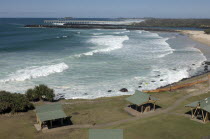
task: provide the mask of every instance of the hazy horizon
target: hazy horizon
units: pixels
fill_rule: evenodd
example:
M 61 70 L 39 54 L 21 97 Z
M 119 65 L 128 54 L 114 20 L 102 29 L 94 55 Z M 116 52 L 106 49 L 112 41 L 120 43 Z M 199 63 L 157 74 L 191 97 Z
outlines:
M 186 1 L 179 0 L 175 1 L 167 0 L 160 0 L 156 1 L 152 0 L 132 0 L 128 1 L 124 0 L 116 0 L 112 1 L 110 0 L 103 1 L 91 0 L 87 1 L 83 0 L 79 1 L 73 0 L 64 0 L 60 1 L 56 0 L 44 0 L 46 1 L 38 0 L 34 1 L 26 0 L 14 1 L 16 0 L 10 0 L 6 1 L 0 1 L 0 18 L 55 18 L 66 17 L 89 18 L 116 18 L 120 17 L 127 18 L 134 18 L 132 17 L 141 18 L 145 17 L 164 18 L 210 18 L 210 1 L 206 0 L 199 0 L 201 1 L 193 0 L 184 0 Z

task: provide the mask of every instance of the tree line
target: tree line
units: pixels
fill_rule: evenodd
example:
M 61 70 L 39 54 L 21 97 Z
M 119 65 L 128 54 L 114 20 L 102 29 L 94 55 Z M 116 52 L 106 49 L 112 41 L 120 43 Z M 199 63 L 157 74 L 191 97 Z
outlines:
M 7 91 L 0 91 L 0 114 L 5 113 L 25 112 L 29 110 L 35 109 L 34 108 L 34 106 L 32 102 L 43 100 L 41 101 L 51 101 L 52 103 L 54 96 L 55 98 L 54 90 L 49 88 L 48 86 L 42 84 L 42 85 L 35 86 L 34 88 L 29 89 L 24 93 L 26 94 L 15 93 L 11 93 Z
M 204 28 L 210 28 L 210 19 L 164 19 L 152 18 L 150 19 L 145 19 L 145 21 L 139 23 L 135 23 L 133 24 L 134 26 L 149 27 L 187 27 Z

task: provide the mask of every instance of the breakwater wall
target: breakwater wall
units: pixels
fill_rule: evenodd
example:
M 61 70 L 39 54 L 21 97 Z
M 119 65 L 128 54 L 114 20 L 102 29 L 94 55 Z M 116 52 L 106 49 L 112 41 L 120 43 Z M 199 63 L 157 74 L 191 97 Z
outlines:
M 140 30 L 153 31 L 170 32 L 177 32 L 176 30 L 168 29 L 153 28 L 143 27 L 139 27 L 128 25 L 110 25 L 104 24 L 106 25 L 98 24 L 91 25 L 89 24 L 69 24 L 65 25 L 25 25 L 25 27 L 38 28 L 70 28 L 87 29 L 119 29 L 136 30 Z

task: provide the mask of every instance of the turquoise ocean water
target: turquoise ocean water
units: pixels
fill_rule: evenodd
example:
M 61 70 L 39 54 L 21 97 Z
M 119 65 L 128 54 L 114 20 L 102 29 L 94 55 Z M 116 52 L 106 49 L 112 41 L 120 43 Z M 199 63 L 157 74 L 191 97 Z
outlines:
M 187 37 L 177 33 L 166 33 L 150 32 L 141 30 L 135 31 L 123 30 L 81 29 L 67 29 L 45 28 L 24 28 L 24 24 L 42 24 L 44 19 L 0 19 L 0 90 L 7 90 L 13 92 L 17 92 L 24 93 L 25 90 L 39 84 L 46 84 L 53 88 L 57 94 L 60 93 L 64 94 L 65 98 L 89 98 L 87 99 L 109 96 L 132 94 L 135 89 L 143 90 L 144 89 L 152 89 L 172 83 L 199 73 L 203 70 L 202 63 L 206 58 L 197 47 L 203 45 L 189 39 Z M 118 91 L 122 88 L 126 88 L 130 91 L 126 93 Z M 107 90 L 113 90 L 110 92 Z

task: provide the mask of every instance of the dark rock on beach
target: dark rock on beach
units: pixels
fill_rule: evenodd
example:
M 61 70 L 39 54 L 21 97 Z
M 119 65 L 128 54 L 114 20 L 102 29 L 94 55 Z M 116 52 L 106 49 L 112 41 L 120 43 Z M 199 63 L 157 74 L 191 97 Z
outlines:
M 112 92 L 112 90 L 108 90 L 107 92 Z
M 124 92 L 128 92 L 128 89 L 124 88 L 123 88 L 118 91 Z
M 207 65 L 210 65 L 210 61 L 205 61 L 206 66 Z

